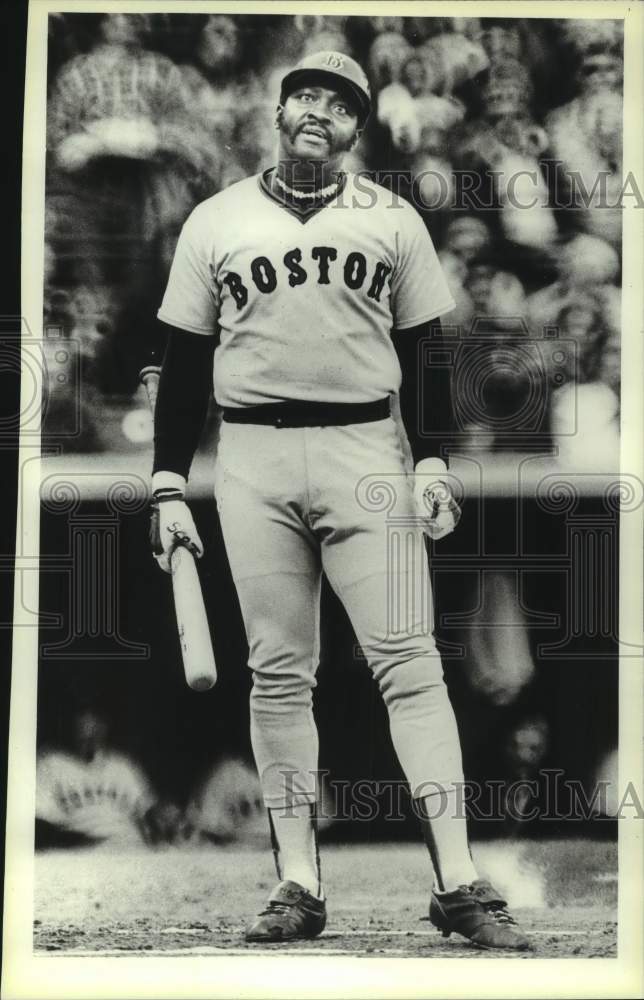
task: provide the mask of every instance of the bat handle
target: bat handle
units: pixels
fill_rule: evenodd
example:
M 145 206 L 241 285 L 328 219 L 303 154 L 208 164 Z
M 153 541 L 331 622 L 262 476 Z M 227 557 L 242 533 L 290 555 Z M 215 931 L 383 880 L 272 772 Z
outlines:
M 158 365 L 151 365 L 143 368 L 139 374 L 139 380 L 145 387 L 151 412 L 154 417 L 161 369 Z

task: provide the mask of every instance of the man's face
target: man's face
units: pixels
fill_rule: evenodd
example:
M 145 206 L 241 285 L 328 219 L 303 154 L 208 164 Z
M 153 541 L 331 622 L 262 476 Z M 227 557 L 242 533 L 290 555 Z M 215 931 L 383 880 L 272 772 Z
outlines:
M 425 92 L 427 88 L 427 74 L 425 66 L 421 58 L 413 56 L 403 65 L 401 76 L 401 81 L 407 88 L 412 96 L 416 97 Z
M 487 312 L 492 285 L 492 279 L 494 275 L 494 269 L 486 265 L 476 265 L 471 268 L 468 279 L 468 290 L 471 296 L 476 310 L 484 315 Z
M 370 74 L 376 83 L 378 89 L 399 78 L 402 67 L 405 62 L 413 53 L 413 49 L 402 34 L 390 32 L 377 36 L 372 44 L 369 55 Z
M 101 35 L 104 41 L 109 44 L 130 47 L 135 46 L 139 41 L 145 25 L 145 19 L 139 15 L 123 14 L 109 14 L 104 16 L 100 26 Z
M 504 27 L 499 25 L 495 25 L 484 30 L 482 37 L 482 43 L 485 50 L 489 56 L 510 56 L 517 59 L 521 58 L 522 51 L 521 40 L 518 28 L 514 27 Z
M 357 111 L 351 100 L 333 89 L 313 84 L 300 86 L 293 90 L 279 110 L 277 119 L 280 131 L 280 157 L 291 159 L 329 161 L 339 157 L 352 148 L 359 133 Z
M 585 56 L 579 71 L 579 75 L 583 89 L 588 93 L 594 93 L 601 90 L 619 88 L 622 81 L 622 67 L 620 59 L 608 53 L 595 53 Z
M 566 334 L 580 342 L 588 339 L 589 333 L 595 324 L 597 318 L 594 310 L 581 305 L 569 308 L 565 316 L 564 325 Z
M 526 106 L 526 96 L 518 80 L 508 79 L 490 81 L 483 89 L 483 96 L 485 113 L 488 118 L 493 119 L 501 117 L 518 115 L 524 111 Z
M 208 19 L 202 30 L 198 45 L 197 54 L 198 60 L 206 69 L 219 72 L 223 72 L 236 64 L 239 54 L 239 33 L 236 23 L 229 17 L 225 15 L 211 15 Z
M 600 368 L 602 380 L 612 387 L 619 394 L 621 378 L 621 339 L 619 333 L 612 333 L 605 344 L 602 352 Z
M 90 710 L 81 713 L 74 721 L 73 731 L 74 745 L 77 752 L 83 759 L 91 760 L 98 750 L 106 746 L 108 734 L 108 726 L 106 721 L 99 715 Z
M 591 378 L 596 370 L 603 337 L 601 318 L 593 308 L 581 304 L 573 305 L 564 310 L 560 319 L 560 323 L 564 336 L 575 341 L 577 348 L 577 352 L 569 352 L 568 361 L 566 367 L 568 377 L 572 380 L 578 378 L 582 381 L 586 381 Z
M 547 749 L 548 731 L 545 720 L 536 719 L 527 722 L 518 727 L 509 739 L 508 751 L 511 759 L 515 766 L 523 766 L 531 768 L 536 768 L 544 757 Z
M 446 248 L 467 263 L 475 258 L 490 242 L 490 235 L 485 224 L 476 219 L 472 219 L 468 225 L 462 224 L 453 224 L 447 228 Z

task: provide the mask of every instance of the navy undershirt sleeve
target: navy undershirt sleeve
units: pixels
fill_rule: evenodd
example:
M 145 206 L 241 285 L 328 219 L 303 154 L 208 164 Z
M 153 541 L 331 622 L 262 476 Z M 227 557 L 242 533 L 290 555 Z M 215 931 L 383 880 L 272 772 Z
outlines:
M 415 463 L 425 458 L 440 457 L 448 464 L 448 450 L 454 439 L 455 425 L 452 398 L 451 373 L 440 320 L 436 319 L 414 327 L 392 332 L 392 339 L 402 371 L 402 383 L 400 393 L 401 414 Z
M 195 334 L 164 324 L 167 331 L 167 340 L 159 384 L 154 423 L 154 454 L 153 473 L 159 471 L 173 471 L 187 479 L 191 464 L 206 420 L 213 382 L 213 360 L 216 338 Z

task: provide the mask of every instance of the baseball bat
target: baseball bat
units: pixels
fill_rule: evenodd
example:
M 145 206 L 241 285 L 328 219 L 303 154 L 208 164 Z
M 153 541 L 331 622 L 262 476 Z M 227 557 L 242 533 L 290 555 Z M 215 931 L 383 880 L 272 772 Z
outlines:
M 173 593 L 177 626 L 186 680 L 189 686 L 196 691 L 207 691 L 216 683 L 217 673 L 210 632 L 197 569 L 193 555 L 185 546 L 177 546 L 172 553 L 170 559 Z M 140 373 L 140 379 L 146 390 L 152 414 L 155 410 L 160 373 L 159 366 L 147 366 Z

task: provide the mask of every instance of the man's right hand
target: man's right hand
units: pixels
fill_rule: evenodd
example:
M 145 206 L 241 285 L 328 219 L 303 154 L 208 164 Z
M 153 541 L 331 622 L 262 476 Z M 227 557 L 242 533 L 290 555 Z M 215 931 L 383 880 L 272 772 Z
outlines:
M 179 490 L 159 489 L 153 494 L 151 505 L 150 538 L 153 553 L 159 565 L 164 572 L 171 573 L 170 557 L 173 551 L 179 545 L 186 546 L 195 557 L 200 558 L 203 554 L 203 546 L 191 513 Z

